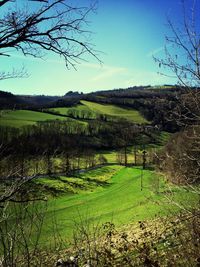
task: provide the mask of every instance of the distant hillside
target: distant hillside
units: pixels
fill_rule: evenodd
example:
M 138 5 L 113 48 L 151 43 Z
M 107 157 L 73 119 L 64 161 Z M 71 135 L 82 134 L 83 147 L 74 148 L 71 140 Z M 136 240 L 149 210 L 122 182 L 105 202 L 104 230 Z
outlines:
M 3 91 L 0 91 L 0 109 L 14 109 L 12 108 L 19 109 L 35 109 L 53 107 L 59 107 L 72 106 L 78 103 L 81 98 L 83 94 L 79 94 L 78 92 L 73 92 L 71 91 L 67 93 L 63 96 L 56 96 L 36 95 L 15 95 L 11 93 Z
M 85 94 L 74 91 L 69 91 L 63 96 L 49 96 L 41 95 L 37 96 L 15 95 L 1 91 L 0 98 L 0 109 L 21 109 L 38 110 L 54 108 L 68 108 L 70 107 L 75 108 L 80 105 L 82 101 L 89 101 L 86 103 L 92 102 L 94 107 L 95 103 L 103 105 L 105 110 L 105 105 L 114 105 L 115 108 L 130 109 L 134 110 L 140 114 L 147 121 L 151 121 L 153 125 L 165 131 L 174 132 L 180 130 L 180 126 L 177 122 L 176 118 L 171 119 L 170 114 L 174 109 L 175 114 L 177 107 L 184 113 L 185 111 L 184 105 L 178 107 L 179 103 L 177 100 L 184 95 L 186 98 L 188 92 L 186 88 L 173 85 L 164 85 L 162 86 L 135 86 L 124 89 L 120 88 L 118 89 L 99 91 Z M 98 113 L 103 114 L 110 115 L 108 109 L 104 112 L 100 107 L 100 112 L 98 109 Z M 126 117 L 126 112 L 118 113 Z M 74 117 L 74 111 L 71 117 Z M 85 114 L 86 112 L 80 111 Z
M 124 108 L 113 105 L 101 104 L 89 101 L 81 100 L 80 99 L 80 104 L 72 106 L 73 107 L 58 107 L 50 108 L 44 111 L 47 111 L 53 113 L 51 114 L 64 115 L 73 118 L 77 119 L 90 120 L 100 119 L 109 121 L 110 120 L 114 121 L 112 120 L 124 119 L 133 123 L 137 123 L 140 124 L 144 123 L 148 123 L 148 122 L 137 110 L 129 108 Z
M 50 105 L 56 101 L 61 97 L 57 96 L 53 96 L 37 95 L 31 96 L 33 95 L 15 95 L 11 93 L 3 91 L 0 91 L 0 108 L 3 109 L 14 109 L 12 108 L 19 109 L 26 109 L 39 108 L 44 106 L 45 105 Z
M 178 104 L 177 100 L 182 94 L 186 94 L 187 92 L 186 88 L 181 88 L 177 86 L 167 85 L 162 86 L 138 86 L 130 87 L 126 89 L 118 89 L 102 91 L 99 91 L 87 94 L 82 97 L 83 100 L 94 102 L 101 104 L 113 105 L 125 108 L 129 108 L 134 109 L 140 112 L 144 116 L 147 121 L 151 121 L 153 125 L 155 125 L 161 129 L 171 132 L 175 132 L 180 129 L 180 125 L 178 125 L 176 119 L 170 119 L 170 112 L 174 109 L 176 109 Z M 184 109 L 184 106 L 179 108 Z
M 105 105 L 92 102 L 88 101 L 83 101 L 82 99 L 81 103 L 87 107 L 94 112 L 95 112 L 98 114 L 100 114 L 110 116 L 116 118 L 127 119 L 125 120 L 140 124 L 143 123 L 148 123 L 148 122 L 137 110 L 129 108 L 124 108 L 113 105 Z
M 126 98 L 132 98 L 136 99 L 141 98 L 158 97 L 174 93 L 175 91 L 180 90 L 173 86 L 169 86 L 156 87 L 146 86 L 142 86 L 136 87 L 138 86 L 131 87 L 124 89 L 116 89 L 110 90 L 100 91 L 89 93 L 84 94 L 77 91 L 69 91 L 63 96 L 29 95 L 15 95 L 11 93 L 3 91 L 0 91 L 0 109 L 24 108 L 29 109 L 36 108 L 64 107 L 68 107 L 76 105 L 82 100 L 86 100 L 105 103 L 109 104 L 110 103 L 112 104 L 114 100 L 113 98 L 123 99 Z M 115 101 L 116 103 L 121 105 L 121 101 Z
M 3 91 L 0 91 L 0 108 L 2 109 L 6 108 L 11 109 L 16 107 L 17 106 L 21 106 L 25 105 L 25 101 L 21 98 L 11 93 Z
M 14 96 L 12 93 L 3 91 L 0 90 L 0 98 L 13 98 Z
M 52 103 L 56 101 L 61 97 L 57 96 L 52 96 L 38 95 L 30 96 L 32 95 L 25 96 L 27 95 L 23 96 L 23 95 L 19 97 L 29 105 L 32 106 L 41 106 Z

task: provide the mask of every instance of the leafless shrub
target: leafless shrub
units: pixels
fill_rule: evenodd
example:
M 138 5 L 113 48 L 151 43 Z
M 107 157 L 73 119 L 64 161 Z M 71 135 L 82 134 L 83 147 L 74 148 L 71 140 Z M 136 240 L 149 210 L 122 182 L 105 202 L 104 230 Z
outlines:
M 43 226 L 46 207 L 46 204 L 39 204 L 35 202 L 31 202 L 27 203 L 21 204 L 15 203 L 7 204 L 4 208 L 0 210 L 1 214 L 0 229 L 0 252 L 2 265 L 3 267 L 18 266 L 33 266 L 33 262 L 38 261 L 38 264 L 41 259 L 39 256 L 40 252 L 40 248 L 39 243 Z
M 146 266 L 198 266 L 199 260 L 198 256 L 200 251 L 200 222 L 198 216 L 190 215 L 182 213 L 182 214 L 176 217 L 171 217 L 149 221 L 139 221 L 137 226 L 128 226 L 122 230 L 117 230 L 112 222 L 108 222 L 102 225 L 90 226 L 87 221 L 82 221 L 75 230 L 74 241 L 74 253 L 79 254 L 79 261 L 80 267 L 87 263 L 90 266 L 112 266 L 110 267 L 131 266 L 137 267 Z

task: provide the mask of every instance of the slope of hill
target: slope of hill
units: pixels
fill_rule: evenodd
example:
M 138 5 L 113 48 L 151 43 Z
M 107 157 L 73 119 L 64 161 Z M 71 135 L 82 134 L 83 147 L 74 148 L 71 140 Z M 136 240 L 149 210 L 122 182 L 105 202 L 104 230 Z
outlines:
M 36 95 L 15 95 L 11 93 L 3 91 L 0 90 L 0 109 L 5 109 L 22 108 L 27 109 L 25 108 L 41 107 L 45 105 L 51 105 L 60 99 L 62 98 L 58 96 L 54 96 Z
M 116 117 L 125 119 L 132 122 L 139 123 L 145 123 L 149 122 L 136 110 L 131 108 L 122 108 L 115 105 L 113 105 L 101 104 L 89 101 L 81 100 L 81 103 L 86 106 L 91 110 L 94 112 L 101 114 L 103 114 Z
M 1 113 L 0 126 L 4 126 L 19 127 L 27 125 L 32 125 L 39 121 L 56 120 L 74 120 L 69 118 L 68 118 L 50 114 L 39 112 L 27 110 L 17 110 L 13 111 L 9 110 L 2 110 Z
M 109 116 L 114 118 L 118 118 L 125 119 L 131 122 L 138 123 L 148 123 L 148 121 L 136 110 L 132 108 L 128 108 L 124 107 L 124 108 L 113 105 L 102 104 L 89 101 L 81 100 L 80 102 L 81 104 L 70 107 L 59 107 L 47 109 L 50 110 L 48 111 L 55 112 L 55 114 L 60 114 L 75 118 L 90 119 L 94 119 L 101 115 L 104 115 Z
M 179 208 L 166 202 L 166 196 L 169 191 L 173 194 L 173 200 L 179 203 L 194 203 L 198 200 L 192 193 L 188 193 L 186 189 L 167 184 L 162 177 L 160 177 L 153 172 L 148 170 L 144 170 L 142 175 L 141 168 L 126 168 L 121 166 L 114 165 L 103 167 L 94 170 L 79 174 L 78 182 L 74 176 L 72 184 L 77 192 L 77 183 L 82 180 L 82 184 L 87 181 L 95 181 L 100 184 L 95 188 L 90 186 L 89 190 L 83 191 L 78 194 L 66 194 L 50 200 L 44 232 L 43 239 L 52 238 L 52 232 L 49 232 L 52 215 L 53 213 L 60 225 L 57 225 L 59 233 L 64 237 L 71 238 L 73 233 L 75 223 L 80 223 L 83 219 L 97 224 L 103 222 L 111 221 L 117 225 L 121 225 L 139 220 L 144 220 L 152 218 L 157 215 L 164 215 L 176 213 Z M 69 185 L 67 178 L 59 177 L 56 179 L 38 179 L 38 183 L 53 189 L 53 187 L 61 189 Z M 143 180 L 142 191 L 141 188 L 141 174 Z M 106 183 L 102 184 L 101 176 Z M 162 205 L 156 204 L 159 201 Z M 109 179 L 105 179 L 108 175 Z
M 17 105 L 24 105 L 25 103 L 25 101 L 19 97 L 11 93 L 3 91 L 0 91 L 0 106 L 1 110 L 3 108 L 13 108 Z

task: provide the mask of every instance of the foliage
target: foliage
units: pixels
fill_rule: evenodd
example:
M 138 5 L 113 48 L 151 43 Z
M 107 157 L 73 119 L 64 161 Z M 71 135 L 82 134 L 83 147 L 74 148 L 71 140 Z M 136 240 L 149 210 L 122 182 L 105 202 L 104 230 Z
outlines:
M 50 108 L 49 110 L 58 114 L 66 115 L 66 116 L 78 119 L 96 119 L 97 117 L 96 113 L 94 112 L 85 105 L 75 105 L 77 106 L 69 107 L 64 107 Z
M 39 204 L 33 201 L 34 202 L 16 203 L 7 203 L 6 207 L 0 210 L 0 249 L 1 265 L 2 267 L 19 266 L 34 266 L 31 264 L 35 263 L 39 264 L 42 260 L 39 241 L 40 239 L 43 226 L 45 213 L 46 209 L 46 205 L 42 203 Z

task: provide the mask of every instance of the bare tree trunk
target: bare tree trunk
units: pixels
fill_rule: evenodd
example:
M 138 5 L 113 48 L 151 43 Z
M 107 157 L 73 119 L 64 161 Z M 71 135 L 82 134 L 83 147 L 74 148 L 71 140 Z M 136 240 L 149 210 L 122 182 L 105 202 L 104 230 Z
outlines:
M 125 146 L 124 149 L 124 164 L 126 167 L 128 163 L 127 152 L 127 146 Z
M 134 147 L 134 164 L 136 167 L 137 163 L 137 149 L 135 145 Z

